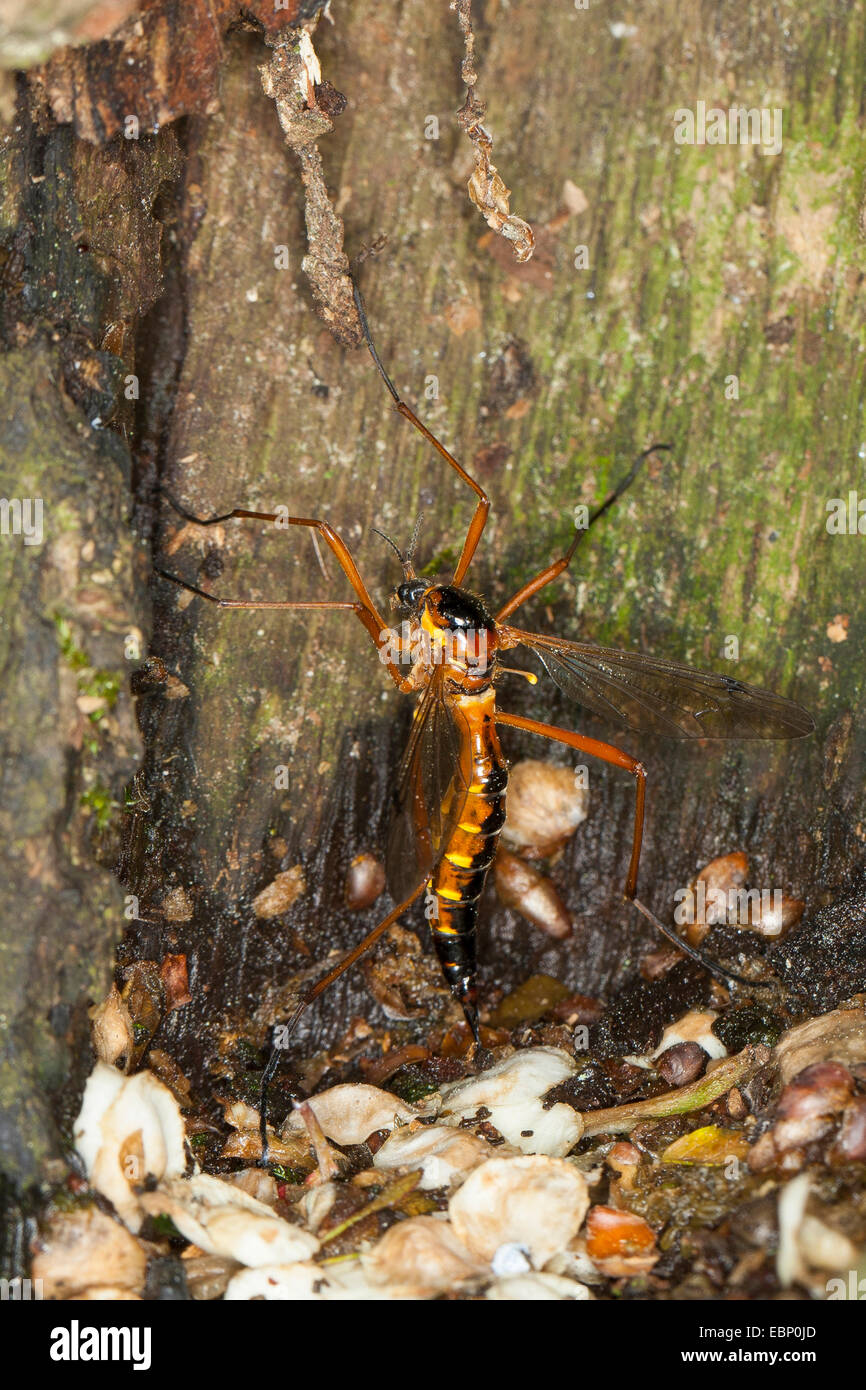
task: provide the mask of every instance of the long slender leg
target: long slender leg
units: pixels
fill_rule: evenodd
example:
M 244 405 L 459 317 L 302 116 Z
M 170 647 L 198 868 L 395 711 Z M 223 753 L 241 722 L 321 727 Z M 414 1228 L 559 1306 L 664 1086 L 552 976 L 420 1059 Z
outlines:
M 652 924 L 657 930 L 683 952 L 724 983 L 732 980 L 751 985 L 755 983 L 733 972 L 725 970 L 707 958 L 659 920 L 651 910 L 636 898 L 637 877 L 642 843 L 645 805 L 646 771 L 640 762 L 612 745 L 554 726 L 512 714 L 497 712 L 495 723 L 520 729 L 559 742 L 630 772 L 636 779 L 635 816 L 632 849 L 624 895 Z
M 567 569 L 581 541 L 592 527 L 631 485 L 646 458 L 659 450 L 670 450 L 671 446 L 664 444 L 654 444 L 640 454 L 629 471 L 608 496 L 590 516 L 586 527 L 577 531 L 566 553 L 539 572 L 536 576 L 523 585 L 496 615 L 497 621 L 503 621 L 527 600 L 560 575 Z
M 631 857 L 623 896 L 631 901 L 635 898 L 642 841 L 645 803 L 646 771 L 640 762 L 612 745 L 554 726 L 520 716 L 496 711 L 496 723 L 530 732 L 564 744 L 628 771 L 636 778 L 636 797 L 634 831 Z
M 267 1114 L 267 1096 L 270 1085 L 279 1065 L 280 1058 L 288 1043 L 289 1038 L 304 1011 L 337 979 L 366 953 L 382 935 L 420 895 L 424 890 L 426 882 L 422 882 L 413 892 L 397 906 L 369 933 L 307 991 L 293 1013 L 283 1033 L 280 1047 L 274 1046 L 262 1076 L 260 1107 L 260 1131 L 262 1143 L 262 1167 L 268 1166 Z
M 365 340 L 377 369 L 394 401 L 397 411 L 414 426 L 458 475 L 475 493 L 478 500 L 453 578 L 453 584 L 460 584 L 465 576 L 485 526 L 490 506 L 488 495 L 422 422 L 401 398 L 380 359 L 371 335 L 362 297 L 357 286 L 354 286 L 354 295 Z
M 391 629 L 378 611 L 363 582 L 350 553 L 342 540 L 327 522 L 304 518 L 282 518 L 278 514 L 258 512 L 238 508 L 219 516 L 202 519 L 181 508 L 166 492 L 169 501 L 178 514 L 197 525 L 205 526 L 214 525 L 235 518 L 279 522 L 280 527 L 291 525 L 311 527 L 319 532 L 332 550 L 358 596 L 360 602 L 329 602 L 263 601 L 253 602 L 220 599 L 197 586 L 161 569 L 156 570 L 164 578 L 221 607 L 234 608 L 291 609 L 339 608 L 353 610 L 364 625 L 376 647 L 390 676 L 401 690 L 410 689 L 407 681 L 393 661 L 384 658 L 382 644 Z M 396 640 L 395 633 L 391 639 L 392 650 Z
M 210 526 L 220 524 L 231 519 L 250 519 L 278 523 L 280 529 L 290 526 L 301 526 L 315 529 L 329 546 L 365 608 L 379 620 L 381 629 L 386 626 L 365 586 L 347 546 L 327 522 L 315 519 L 295 517 L 283 517 L 276 513 L 267 513 L 240 508 L 236 508 L 224 514 L 208 518 L 200 518 L 181 507 L 165 492 L 172 506 L 183 518 L 201 526 Z

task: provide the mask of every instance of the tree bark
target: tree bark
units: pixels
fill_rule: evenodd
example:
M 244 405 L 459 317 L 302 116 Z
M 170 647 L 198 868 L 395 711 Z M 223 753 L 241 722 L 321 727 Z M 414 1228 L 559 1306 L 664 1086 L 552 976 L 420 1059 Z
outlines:
M 646 4 L 623 35 L 599 8 L 489 4 L 476 19 L 479 86 L 499 168 L 536 235 L 535 258 L 521 267 L 467 198 L 472 151 L 453 119 L 462 99 L 460 34 L 447 5 L 343 2 L 313 36 L 323 74 L 350 102 L 318 145 L 351 256 L 383 234 L 388 242 L 359 272 L 379 352 L 403 395 L 491 493 L 495 507 L 470 582 L 496 605 L 569 543 L 576 504 L 597 502 L 648 443 L 669 443 L 579 552 L 575 569 L 520 614 L 522 625 L 689 661 L 792 695 L 816 714 L 818 733 L 800 744 L 694 746 L 636 737 L 583 716 L 549 684 L 503 686 L 502 706 L 615 741 L 647 764 L 651 790 L 640 894 L 669 919 L 675 890 L 717 853 L 748 851 L 753 881 L 807 899 L 794 957 L 815 911 L 852 892 L 863 855 L 862 536 L 829 533 L 827 503 L 863 486 L 861 11 L 830 3 L 811 10 Z M 134 757 L 121 639 L 142 618 L 153 561 L 225 598 L 349 598 L 339 567 L 303 534 L 235 521 L 205 532 L 185 524 L 155 485 L 197 516 L 248 508 L 326 518 L 348 541 L 371 590 L 385 602 L 397 568 L 374 525 L 405 546 L 420 511 L 423 562 L 446 574 L 459 552 L 473 499 L 396 415 L 366 353 L 340 348 L 315 315 L 301 263 L 306 249 L 302 180 L 256 70 L 270 55 L 259 34 L 234 29 L 221 41 L 218 110 L 178 114 L 156 135 L 98 143 L 54 122 L 30 87 L 20 95 L 20 130 L 7 133 L 6 274 L 14 289 L 6 316 L 4 424 L 12 439 L 6 496 L 39 486 L 58 525 L 36 564 L 12 572 L 5 600 L 42 645 L 7 644 L 15 700 L 3 704 L 4 741 L 23 767 L 3 792 L 10 837 L 3 1006 L 11 1020 L 3 1100 L 15 1181 L 31 1181 L 58 1143 L 44 1101 L 82 1051 L 82 1011 L 104 991 L 123 924 L 121 891 L 101 864 L 112 863 L 141 920 L 127 924 L 119 961 L 187 955 L 192 1002 L 167 1014 L 158 1042 L 208 1087 L 229 1032 L 272 1021 L 281 984 L 358 939 L 387 909 L 347 912 L 342 883 L 353 854 L 384 847 L 389 792 L 409 714 L 351 616 L 219 611 L 155 579 L 147 666 L 135 681 L 144 751 L 133 811 L 111 813 Z M 537 970 L 610 1000 L 633 982 L 651 931 L 621 897 L 631 833 L 632 780 L 592 765 L 589 818 L 552 872 L 577 925 L 571 938 L 553 943 L 487 893 L 480 942 L 482 988 L 492 997 Z M 69 552 L 92 534 L 95 568 L 111 568 L 117 612 L 99 612 L 89 659 L 118 678 L 117 728 L 97 751 L 99 785 L 111 787 L 97 858 L 69 846 L 97 821 L 82 752 L 65 720 L 79 695 L 62 684 L 63 649 L 39 575 L 60 542 Z M 783 151 L 674 142 L 674 113 L 703 99 L 707 106 L 780 108 Z M 371 1006 L 362 975 L 347 975 L 302 1024 L 299 1050 L 332 1041 Z M 280 917 L 256 917 L 252 900 L 280 871 L 302 864 L 307 891 Z M 80 1019 L 64 1050 L 50 1011 L 60 997 Z M 12 890 L 30 853 L 38 886 L 23 911 Z M 508 737 L 508 755 L 566 758 L 527 738 Z M 60 945 L 52 924 L 62 883 L 75 879 Z M 131 524 L 125 523 L 121 464 L 131 462 Z M 855 960 L 842 993 L 866 985 Z M 137 402 L 122 394 L 129 373 L 140 378 Z M 39 702 L 25 699 L 29 672 L 38 673 Z

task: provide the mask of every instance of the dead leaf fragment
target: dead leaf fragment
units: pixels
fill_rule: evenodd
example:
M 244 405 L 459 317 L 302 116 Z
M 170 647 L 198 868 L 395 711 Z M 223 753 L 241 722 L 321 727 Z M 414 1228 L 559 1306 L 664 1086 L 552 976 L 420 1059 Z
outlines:
M 724 1129 L 715 1125 L 708 1125 L 692 1131 L 672 1142 L 664 1151 L 661 1158 L 662 1163 L 724 1165 L 732 1158 L 743 1160 L 748 1156 L 749 1144 L 747 1136 L 742 1132 Z
M 569 213 L 576 216 L 581 214 L 589 208 L 589 202 L 584 192 L 569 179 L 565 179 L 562 190 L 562 198 L 563 204 Z
M 449 301 L 444 310 L 444 316 L 449 328 L 456 336 L 461 337 L 479 327 L 481 322 L 480 312 L 476 304 L 468 296 L 460 299 Z
M 169 1012 L 190 1003 L 192 999 L 189 989 L 187 958 L 185 954 L 169 954 L 164 957 L 160 967 L 160 974 L 165 990 L 166 1007 Z
M 826 630 L 826 634 L 829 640 L 834 643 L 840 643 L 847 640 L 850 621 L 850 616 L 847 614 L 837 614 L 828 625 Z
M 660 1256 L 655 1246 L 655 1235 L 651 1227 L 640 1217 L 628 1211 L 601 1205 L 591 1207 L 587 1219 L 587 1252 L 600 1271 L 610 1277 L 627 1277 L 650 1271 Z
M 133 1020 L 116 984 L 112 984 L 111 990 L 104 1001 L 90 1010 L 92 1045 L 98 1059 L 125 1072 L 129 1070 L 134 1050 Z
M 42 1281 L 42 1298 L 65 1300 L 81 1298 L 91 1288 L 109 1285 L 134 1296 L 143 1289 L 148 1256 L 144 1246 L 121 1224 L 94 1205 L 86 1205 L 67 1212 L 53 1214 L 42 1230 L 32 1266 L 33 1278 Z
M 287 911 L 306 891 L 306 879 L 302 865 L 298 864 L 277 875 L 275 879 L 254 898 L 252 906 L 255 916 L 260 919 L 271 919 Z
M 186 922 L 191 920 L 193 916 L 193 910 L 189 899 L 183 886 L 179 886 L 168 893 L 162 903 L 162 911 L 167 921 L 176 922 Z

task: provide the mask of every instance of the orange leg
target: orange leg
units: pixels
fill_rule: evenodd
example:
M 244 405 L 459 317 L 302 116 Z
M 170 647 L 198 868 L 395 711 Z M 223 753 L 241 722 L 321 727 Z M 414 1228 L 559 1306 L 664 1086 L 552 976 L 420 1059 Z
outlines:
M 452 581 L 456 585 L 461 584 L 467 572 L 485 526 L 491 503 L 486 493 L 423 423 L 400 397 L 381 361 L 372 339 L 361 294 L 355 285 L 354 296 L 366 342 L 378 371 L 393 399 L 398 412 L 414 426 L 467 485 L 474 491 L 478 500 Z
M 354 611 L 362 622 L 380 653 L 383 634 L 389 631 L 388 625 L 378 611 L 363 582 L 348 548 L 329 524 L 323 521 L 304 518 L 282 518 L 278 514 L 259 512 L 238 508 L 219 516 L 203 519 L 191 514 L 181 507 L 166 493 L 169 501 L 178 514 L 195 524 L 203 526 L 215 525 L 234 518 L 258 520 L 279 523 L 281 528 L 288 525 L 310 527 L 318 531 L 329 546 L 358 596 L 358 602 L 303 601 L 250 601 L 221 599 L 190 583 L 161 569 L 156 570 L 161 576 L 220 607 L 243 609 L 341 609 Z M 408 689 L 407 680 L 392 661 L 388 660 L 384 665 L 400 690 Z
M 267 1096 L 270 1084 L 278 1068 L 282 1052 L 286 1049 L 289 1039 L 303 1012 L 335 981 L 367 952 L 383 934 L 421 894 L 426 885 L 423 881 L 413 892 L 396 907 L 328 972 L 306 991 L 287 1024 L 280 1046 L 274 1046 L 262 1076 L 260 1107 L 260 1131 L 262 1143 L 261 1165 L 266 1168 L 268 1161 L 267 1114 Z
M 495 723 L 520 729 L 559 742 L 630 772 L 636 779 L 635 817 L 631 857 L 623 896 L 634 905 L 661 934 L 715 977 L 726 984 L 732 980 L 753 986 L 757 983 L 723 968 L 707 958 L 659 920 L 649 907 L 636 898 L 637 877 L 642 843 L 645 806 L 646 770 L 640 762 L 613 746 L 579 734 L 515 715 L 497 712 Z
M 585 537 L 589 530 L 630 486 L 646 458 L 655 451 L 669 450 L 671 446 L 664 444 L 655 444 L 638 456 L 628 473 L 590 516 L 586 527 L 577 531 L 565 555 L 554 561 L 521 587 L 496 615 L 497 621 L 502 622 L 527 600 L 560 575 L 567 569 L 581 540 Z
M 635 897 L 643 831 L 645 803 L 646 771 L 640 762 L 612 745 L 550 725 L 519 716 L 496 711 L 496 723 L 520 729 L 559 742 L 630 772 L 636 778 L 636 797 L 634 831 L 631 857 L 623 896 L 632 902 Z

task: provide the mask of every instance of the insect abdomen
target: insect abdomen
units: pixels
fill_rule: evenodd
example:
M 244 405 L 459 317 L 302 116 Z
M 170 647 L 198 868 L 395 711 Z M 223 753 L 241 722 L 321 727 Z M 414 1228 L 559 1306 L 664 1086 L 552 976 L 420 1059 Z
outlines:
M 473 1032 L 477 1036 L 475 932 L 479 902 L 505 818 L 505 793 L 507 785 L 507 767 L 498 742 L 493 711 L 493 693 L 490 689 L 480 696 L 464 697 L 457 704 L 466 722 L 467 745 L 462 763 L 472 776 L 459 821 L 431 878 L 430 887 L 436 901 L 436 915 L 431 921 L 434 943 L 445 976 L 453 995 L 460 1001 Z

